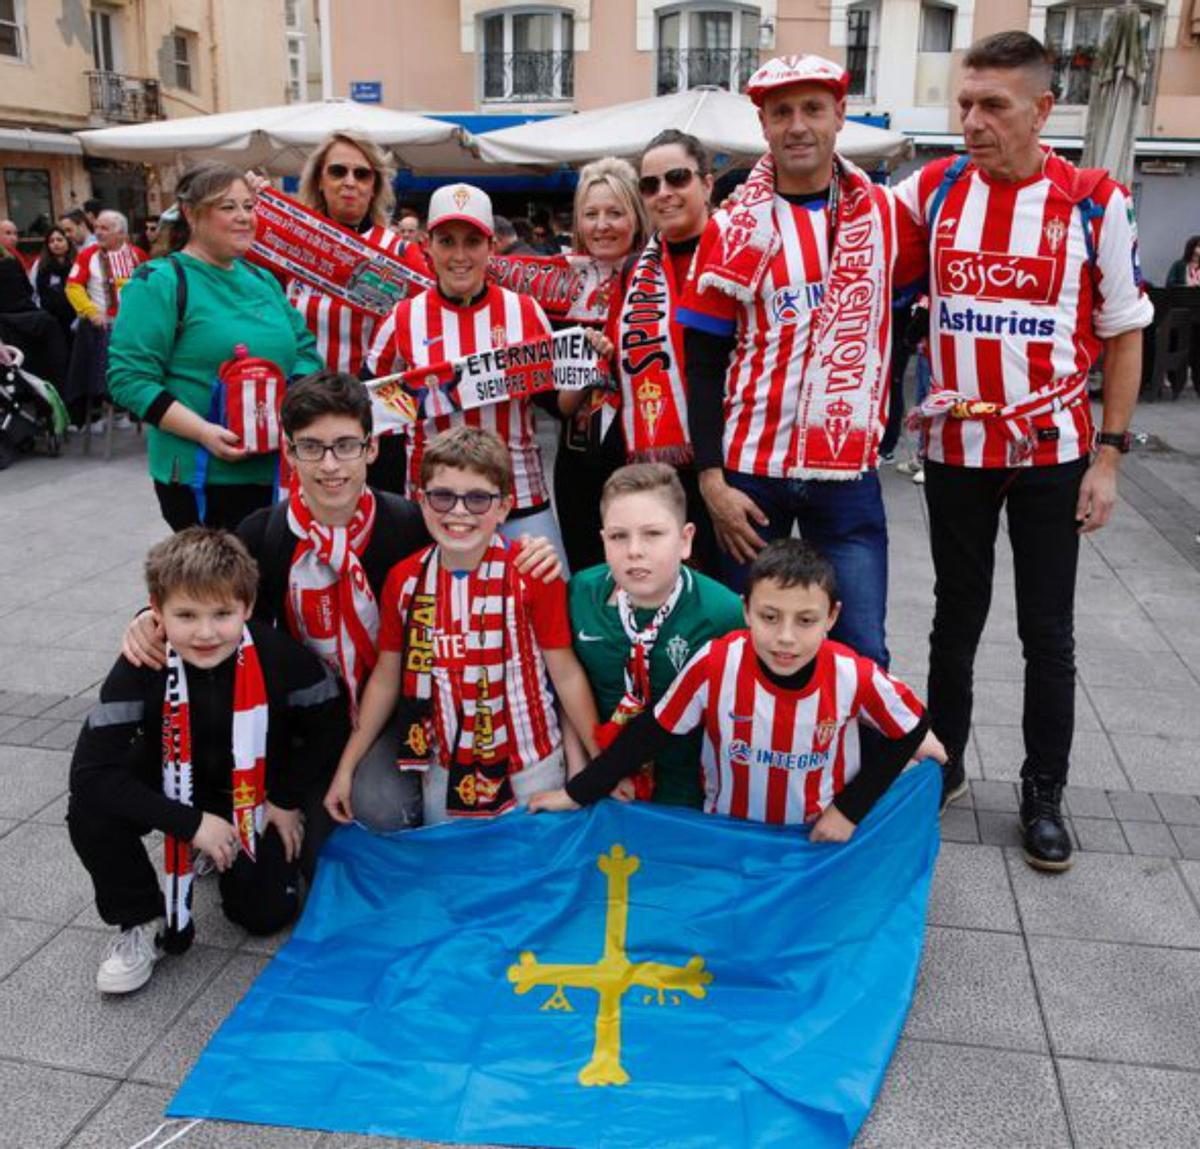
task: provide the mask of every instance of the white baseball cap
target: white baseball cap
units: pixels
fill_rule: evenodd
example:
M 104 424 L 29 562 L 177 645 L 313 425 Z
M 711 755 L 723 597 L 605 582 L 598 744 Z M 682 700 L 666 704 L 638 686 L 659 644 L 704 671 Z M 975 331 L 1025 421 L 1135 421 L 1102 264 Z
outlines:
M 458 220 L 470 223 L 490 238 L 494 233 L 494 216 L 490 198 L 482 189 L 463 183 L 442 186 L 434 192 L 430 200 L 427 219 L 427 228 L 431 232 L 442 223 Z

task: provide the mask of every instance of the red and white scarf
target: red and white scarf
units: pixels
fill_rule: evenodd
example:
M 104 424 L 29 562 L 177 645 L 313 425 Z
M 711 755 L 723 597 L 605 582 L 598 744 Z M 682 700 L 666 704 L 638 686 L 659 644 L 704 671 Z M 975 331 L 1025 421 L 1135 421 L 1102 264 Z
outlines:
M 256 858 L 257 836 L 262 833 L 265 822 L 268 703 L 262 668 L 249 628 L 244 627 L 236 655 L 233 690 L 232 753 L 232 818 L 241 847 L 252 861 Z M 194 801 L 191 724 L 186 669 L 177 651 L 168 643 L 166 649 L 166 681 L 162 725 L 163 791 L 167 798 L 191 807 Z M 167 945 L 186 943 L 190 940 L 192 871 L 190 842 L 167 835 L 165 842 Z
M 402 748 L 398 765 L 403 769 L 428 769 L 436 745 L 442 766 L 448 770 L 447 814 L 454 817 L 491 816 L 511 808 L 516 802 L 509 778 L 515 752 L 508 721 L 509 674 L 514 672 L 520 644 L 516 619 L 517 576 L 509 545 L 497 533 L 477 569 L 466 575 L 471 606 L 462 637 L 463 652 L 459 665 L 450 669 L 448 688 L 436 688 L 433 673 L 435 636 L 451 632 L 448 573 L 442 570 L 439 547 L 430 547 L 422 557 L 420 574 L 409 600 L 399 604 L 406 620 L 401 699 L 397 708 Z
M 683 327 L 673 321 L 674 304 L 678 296 L 671 260 L 664 254 L 662 236 L 656 232 L 644 247 L 629 279 L 618 320 L 616 353 L 619 358 L 622 385 L 621 408 L 629 461 L 659 461 L 678 466 L 692 461 L 692 447 L 688 437 L 687 394 L 684 377 Z
M 876 433 L 880 398 L 890 357 L 891 213 L 884 191 L 872 184 L 868 176 L 849 161 L 835 155 L 829 209 L 831 232 L 829 268 L 822 300 L 811 316 L 809 338 L 802 370 L 801 408 L 788 459 L 788 478 L 855 479 L 876 464 Z M 758 161 L 732 210 L 716 213 L 721 233 L 720 259 L 701 274 L 698 288 L 713 287 L 751 305 L 781 241 L 774 223 L 775 168 L 769 153 Z
M 286 601 L 286 618 L 290 633 L 316 654 L 348 685 L 352 717 L 356 718 L 359 695 L 378 658 L 379 608 L 360 558 L 370 542 L 376 515 L 376 495 L 365 486 L 350 522 L 344 526 L 328 526 L 315 519 L 298 486 L 290 494 L 287 515 L 289 528 L 298 541 L 290 563 Z

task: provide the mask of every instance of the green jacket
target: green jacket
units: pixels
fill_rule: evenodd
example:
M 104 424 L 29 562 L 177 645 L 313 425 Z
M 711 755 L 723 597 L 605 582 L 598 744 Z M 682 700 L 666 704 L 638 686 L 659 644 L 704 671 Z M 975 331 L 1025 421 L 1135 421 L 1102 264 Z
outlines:
M 209 416 L 213 383 L 221 364 L 232 357 L 236 344 L 245 344 L 251 356 L 272 360 L 288 378 L 322 369 L 324 364 L 300 314 L 289 305 L 278 283 L 266 272 L 240 261 L 224 270 L 182 253 L 175 255 L 187 279 L 186 309 L 178 335 L 177 273 L 166 258 L 145 263 L 125 286 L 109 346 L 108 387 L 115 401 L 152 424 L 147 432 L 150 475 L 159 482 L 191 483 L 196 467 L 197 443 L 163 431 L 157 424 L 173 399 L 205 418 Z M 242 483 L 270 485 L 275 479 L 276 454 L 254 456 L 236 464 L 210 457 L 206 482 L 215 485 Z

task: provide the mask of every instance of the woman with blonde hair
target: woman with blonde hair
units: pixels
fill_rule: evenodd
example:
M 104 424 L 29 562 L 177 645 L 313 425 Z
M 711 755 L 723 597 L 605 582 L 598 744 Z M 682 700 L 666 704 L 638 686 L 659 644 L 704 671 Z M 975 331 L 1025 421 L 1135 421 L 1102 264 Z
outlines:
M 287 379 L 319 370 L 322 365 L 314 339 L 272 276 L 243 259 L 255 237 L 254 194 L 241 173 L 224 163 L 203 163 L 184 173 L 176 188 L 177 204 L 163 216 L 168 254 L 143 265 L 125 286 L 109 346 L 108 381 L 113 400 L 147 422 L 149 466 L 164 519 L 175 530 L 200 523 L 233 530 L 245 515 L 271 503 L 277 477 L 278 451 L 267 447 L 254 452 L 248 440 L 262 411 L 269 411 Z M 262 369 L 262 401 L 246 412 L 249 424 L 214 405 L 214 381 L 223 365 L 238 358 L 239 345 Z
M 571 570 L 581 570 L 604 561 L 600 532 L 599 499 L 604 482 L 613 471 L 625 463 L 625 452 L 616 410 L 601 392 L 560 394 L 559 407 L 565 418 L 555 463 L 554 488 L 564 546 Z M 606 156 L 586 165 L 580 172 L 574 200 L 572 239 L 575 253 L 590 256 L 596 263 L 600 278 L 590 301 L 595 310 L 606 315 L 618 291 L 623 267 L 639 251 L 650 231 L 647 216 L 637 189 L 637 173 L 626 160 Z M 562 514 L 567 505 L 572 509 L 569 515 Z

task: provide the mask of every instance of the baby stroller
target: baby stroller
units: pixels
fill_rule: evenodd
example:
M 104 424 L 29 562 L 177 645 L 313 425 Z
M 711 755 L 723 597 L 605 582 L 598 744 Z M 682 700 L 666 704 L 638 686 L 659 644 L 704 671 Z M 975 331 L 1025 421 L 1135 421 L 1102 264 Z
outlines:
M 40 443 L 49 454 L 56 455 L 60 452 L 68 421 L 67 409 L 53 385 L 23 369 L 24 355 L 20 348 L 0 343 L 0 471 L 9 466 L 18 453 L 29 453 Z

